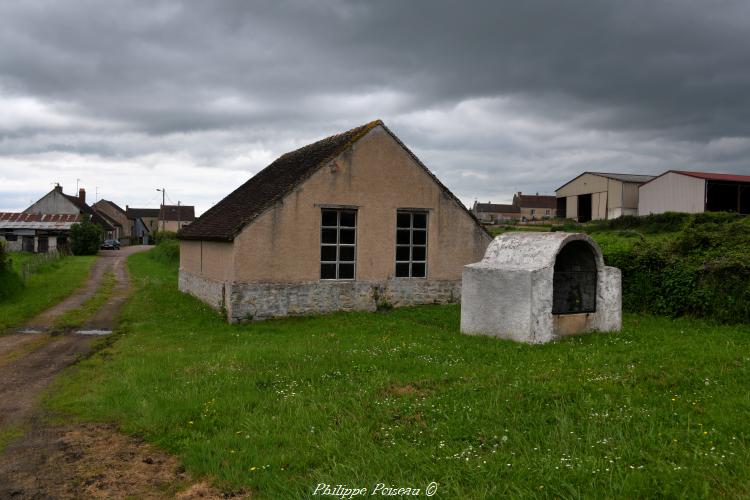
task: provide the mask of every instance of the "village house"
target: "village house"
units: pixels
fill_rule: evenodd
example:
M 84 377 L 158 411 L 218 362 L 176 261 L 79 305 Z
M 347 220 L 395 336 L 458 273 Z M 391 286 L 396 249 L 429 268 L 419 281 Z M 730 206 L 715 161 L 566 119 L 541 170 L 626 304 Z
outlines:
M 556 190 L 557 204 L 557 217 L 573 219 L 579 222 L 586 222 L 591 220 L 612 219 L 625 215 L 638 215 L 638 208 L 639 186 L 653 179 L 654 176 L 646 175 L 592 172 L 584 172 Z
M 112 238 L 116 231 L 114 222 L 102 215 L 86 204 L 86 193 L 84 189 L 80 189 L 77 197 L 65 194 L 62 187 L 58 184 L 54 189 L 45 195 L 21 213 L 0 213 L 0 232 L 9 250 L 14 251 L 23 251 L 43 253 L 66 248 L 69 242 L 68 237 L 72 224 L 82 221 L 84 215 L 89 216 L 92 222 L 99 225 L 107 238 Z
M 512 204 L 479 203 L 475 201 L 472 210 L 475 216 L 484 224 L 496 224 L 508 221 L 521 219 L 521 212 L 520 207 Z
M 556 208 L 557 204 L 555 195 L 540 195 L 537 193 L 534 195 L 525 195 L 520 191 L 513 197 L 513 205 L 519 208 L 521 220 L 543 220 L 556 217 Z
M 229 322 L 341 310 L 374 310 L 380 306 L 459 302 L 462 267 L 481 258 L 491 238 L 474 216 L 382 122 L 378 120 L 284 154 L 179 232 L 180 244 L 179 289 L 203 300 L 215 308 L 225 310 Z
M 194 206 L 186 205 L 161 205 L 160 208 L 132 208 L 126 205 L 126 214 L 130 222 L 130 229 L 133 241 L 136 243 L 147 244 L 153 240 L 153 234 L 159 231 L 176 232 L 191 223 L 195 220 L 195 213 Z
M 556 197 L 545 195 L 524 195 L 521 191 L 514 195 L 512 204 L 479 203 L 475 201 L 472 210 L 474 214 L 482 223 L 489 224 L 496 224 L 511 221 L 530 221 L 550 219 L 556 217 Z
M 93 204 L 92 208 L 104 218 L 108 220 L 115 229 L 113 234 L 113 238 L 118 240 L 121 245 L 129 245 L 131 236 L 132 225 L 127 217 L 126 212 L 118 205 L 112 201 L 103 199 Z

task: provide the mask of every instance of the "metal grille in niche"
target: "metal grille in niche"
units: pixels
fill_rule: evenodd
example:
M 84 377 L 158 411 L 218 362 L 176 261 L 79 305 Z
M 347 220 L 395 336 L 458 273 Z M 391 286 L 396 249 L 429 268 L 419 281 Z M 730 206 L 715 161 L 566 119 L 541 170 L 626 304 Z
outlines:
M 427 212 L 397 211 L 396 257 L 396 277 L 426 277 L 427 235 Z
M 338 279 L 349 280 L 355 278 L 356 250 L 356 210 L 332 209 L 322 209 L 321 220 L 321 254 L 320 275 L 321 279 Z
M 597 279 L 597 268 L 594 254 L 589 245 L 582 241 L 575 241 L 566 245 L 557 256 L 554 267 L 553 286 L 553 303 L 552 314 L 592 313 L 596 311 Z

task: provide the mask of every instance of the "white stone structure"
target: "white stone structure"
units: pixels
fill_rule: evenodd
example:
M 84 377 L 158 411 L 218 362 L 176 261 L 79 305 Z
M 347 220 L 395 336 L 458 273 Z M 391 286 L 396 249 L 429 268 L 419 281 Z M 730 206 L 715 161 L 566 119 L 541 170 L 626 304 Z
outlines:
M 512 232 L 496 237 L 487 249 L 483 261 L 464 266 L 461 299 L 461 331 L 466 334 L 480 334 L 529 343 L 545 343 L 567 335 L 588 331 L 619 331 L 621 327 L 621 272 L 617 268 L 605 266 L 600 248 L 590 237 L 583 233 L 543 232 L 530 233 Z

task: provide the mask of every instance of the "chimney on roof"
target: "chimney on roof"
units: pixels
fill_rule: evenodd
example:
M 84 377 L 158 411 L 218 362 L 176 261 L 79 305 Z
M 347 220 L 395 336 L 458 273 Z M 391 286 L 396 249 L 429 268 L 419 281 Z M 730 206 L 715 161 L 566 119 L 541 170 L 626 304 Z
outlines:
M 78 197 L 78 198 L 82 204 L 86 202 L 86 193 L 84 188 L 80 188 L 79 190 Z
M 54 189 L 57 192 L 62 193 L 63 189 L 61 185 L 58 183 L 56 183 Z
M 522 192 L 518 191 L 520 192 L 517 193 L 519 197 L 522 196 Z

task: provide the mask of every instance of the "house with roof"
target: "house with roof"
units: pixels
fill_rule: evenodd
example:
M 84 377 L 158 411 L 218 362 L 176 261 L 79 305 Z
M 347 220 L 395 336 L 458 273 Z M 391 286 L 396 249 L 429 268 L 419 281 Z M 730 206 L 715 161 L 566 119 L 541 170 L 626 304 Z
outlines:
M 677 212 L 700 213 L 707 211 L 727 211 L 750 215 L 750 176 L 731 174 L 670 170 L 639 186 L 639 215 L 658 214 L 670 211 Z
M 463 265 L 480 260 L 491 238 L 475 217 L 383 123 L 378 120 L 284 154 L 179 232 L 180 246 L 179 288 L 218 309 L 225 310 L 230 322 L 342 310 L 375 310 L 379 307 L 459 301 Z
M 626 174 L 595 172 L 585 172 L 556 189 L 557 217 L 573 219 L 579 222 L 586 222 L 590 220 L 609 219 L 617 218 L 623 215 L 638 215 L 639 186 L 655 178 L 651 175 Z
M 92 208 L 101 216 L 110 222 L 114 229 L 113 238 L 118 240 L 122 246 L 130 244 L 131 228 L 131 224 L 124 210 L 114 202 L 106 199 L 101 199 L 92 205 Z
M 484 224 L 496 224 L 508 221 L 521 219 L 521 208 L 514 204 L 498 204 L 489 202 L 485 203 L 480 203 L 475 200 L 472 210 L 473 214 Z
M 86 189 L 80 188 L 77 196 L 65 194 L 61 185 L 57 184 L 52 190 L 22 212 L 28 214 L 36 214 L 55 215 L 59 214 L 88 215 L 93 223 L 99 225 L 107 238 L 113 237 L 115 229 L 110 220 L 104 217 L 86 203 Z
M 133 241 L 137 243 L 147 244 L 153 239 L 152 234 L 160 231 L 177 232 L 195 220 L 195 211 L 194 206 L 186 205 L 160 205 L 160 208 L 135 208 L 126 206 L 126 214 L 130 222 L 131 233 Z
M 557 207 L 557 200 L 555 195 L 540 195 L 537 193 L 534 195 L 526 195 L 519 191 L 513 198 L 513 205 L 519 208 L 521 218 L 525 220 L 542 220 L 556 217 Z

